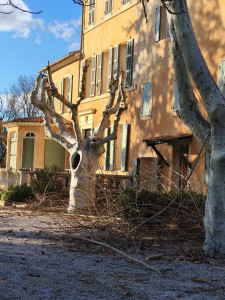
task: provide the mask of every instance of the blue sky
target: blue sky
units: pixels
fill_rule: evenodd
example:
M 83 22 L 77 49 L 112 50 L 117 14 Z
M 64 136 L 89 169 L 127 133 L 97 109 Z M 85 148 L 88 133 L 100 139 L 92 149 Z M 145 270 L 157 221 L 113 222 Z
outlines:
M 52 62 L 67 54 L 72 51 L 79 49 L 80 39 L 81 6 L 74 4 L 72 0 L 20 0 L 12 0 L 13 3 L 19 7 L 33 11 L 38 11 L 42 10 L 42 14 L 34 15 L 17 11 L 7 15 L 0 14 L 0 39 L 1 43 L 0 50 L 0 93 L 4 93 L 5 89 L 9 89 L 12 83 L 16 82 L 19 75 L 38 75 L 38 71 L 47 64 L 48 60 Z M 4 6 L 0 6 L 0 10 L 12 10 L 11 7 Z M 0 0 L 0 4 L 7 3 L 7 0 Z

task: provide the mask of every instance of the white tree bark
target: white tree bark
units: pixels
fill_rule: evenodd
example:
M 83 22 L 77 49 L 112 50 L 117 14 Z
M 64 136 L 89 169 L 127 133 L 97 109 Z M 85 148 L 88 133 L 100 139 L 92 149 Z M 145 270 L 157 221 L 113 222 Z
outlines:
M 121 75 L 118 82 L 112 82 L 110 92 L 110 99 L 108 104 L 103 112 L 102 118 L 94 136 L 83 140 L 78 121 L 78 109 L 79 105 L 85 97 L 84 91 L 85 85 L 86 67 L 83 73 L 82 88 L 76 103 L 73 104 L 65 99 L 63 95 L 59 94 L 53 82 L 49 66 L 46 71 L 47 79 L 42 73 L 37 77 L 35 87 L 31 93 L 30 98 L 31 103 L 43 111 L 45 122 L 44 121 L 46 135 L 61 144 L 70 154 L 71 181 L 70 190 L 70 198 L 68 211 L 73 212 L 77 209 L 93 209 L 95 205 L 95 181 L 99 158 L 104 152 L 104 144 L 112 140 L 117 138 L 117 132 L 120 119 L 122 113 L 126 108 L 122 74 Z M 51 105 L 53 95 L 71 110 L 71 118 L 73 123 L 74 135 L 71 134 L 64 124 L 62 116 L 55 112 L 55 108 Z M 104 130 L 110 125 L 110 116 L 114 114 L 114 127 L 113 131 L 110 135 L 103 137 Z M 38 98 L 39 87 L 42 85 L 41 99 Z M 52 121 L 58 130 L 57 134 L 52 128 Z
M 224 182 L 225 172 L 225 130 L 224 126 L 225 116 L 225 99 L 211 75 L 203 57 L 195 37 L 188 11 L 186 0 L 169 0 L 164 2 L 168 9 L 167 13 L 170 29 L 175 70 L 180 102 L 180 107 L 179 114 L 181 118 L 199 140 L 203 142 L 208 133 L 210 133 L 210 138 L 205 149 L 211 154 L 210 163 L 210 178 L 206 203 L 204 220 L 205 232 L 205 242 L 204 249 L 206 253 L 211 255 L 220 254 L 225 254 L 225 186 Z M 201 96 L 203 103 L 208 115 L 208 121 L 203 118 L 198 109 L 196 100 L 189 79 L 190 75 Z

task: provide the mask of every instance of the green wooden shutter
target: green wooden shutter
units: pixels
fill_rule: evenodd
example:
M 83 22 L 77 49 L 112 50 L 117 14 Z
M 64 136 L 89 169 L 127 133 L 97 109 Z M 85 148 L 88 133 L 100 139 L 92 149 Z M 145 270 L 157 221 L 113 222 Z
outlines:
M 105 0 L 105 15 L 106 15 L 112 12 L 112 0 Z
M 210 156 L 206 151 L 205 154 L 205 165 L 204 180 L 204 184 L 207 185 L 209 184 L 210 172 Z
M 174 111 L 176 112 L 179 108 L 179 96 L 177 84 L 176 79 L 174 81 L 174 98 L 173 111 Z
M 116 80 L 118 79 L 118 72 L 119 56 L 119 45 L 116 45 L 114 48 L 113 66 L 113 79 Z
M 151 94 L 151 83 L 149 82 L 143 85 L 142 104 L 141 112 L 141 116 L 150 116 L 150 110 Z
M 89 23 L 88 21 L 89 25 L 90 25 L 94 23 L 95 19 L 95 0 L 89 0 Z
M 60 170 L 64 170 L 65 168 L 65 148 L 55 141 L 50 139 L 46 139 L 45 142 L 45 148 L 44 165 L 48 167 L 50 167 L 54 165 L 58 167 Z
M 10 167 L 13 169 L 15 169 L 16 157 L 16 138 L 12 138 L 11 140 L 10 147 Z
M 61 84 L 61 95 L 63 95 L 64 91 L 64 79 L 62 79 Z M 63 112 L 63 104 L 60 100 L 60 114 L 64 113 Z
M 121 160 L 121 171 L 125 171 L 126 169 L 127 153 L 127 148 L 128 132 L 128 124 L 126 123 L 123 124 L 122 139 L 122 143 Z
M 160 19 L 161 11 L 161 7 L 156 7 L 156 13 L 155 28 L 155 42 L 158 42 L 160 39 Z
M 112 46 L 109 50 L 108 63 L 108 69 L 107 84 L 107 92 L 111 91 L 110 90 L 110 87 L 112 75 L 112 56 L 113 50 Z
M 55 111 L 56 109 L 56 97 L 53 97 L 53 104 Z M 56 80 L 54 84 L 55 86 L 57 89 L 57 82 Z
M 100 95 L 101 93 L 101 86 L 102 70 L 102 53 L 99 53 L 98 56 L 98 66 L 97 81 L 97 94 Z
M 133 59 L 133 39 L 127 41 L 126 56 L 126 66 L 125 83 L 125 87 L 128 87 L 132 85 L 132 77 Z
M 107 170 L 108 164 L 108 143 L 105 143 L 104 146 L 105 150 L 104 155 L 104 164 L 103 169 L 106 170 Z M 106 128 L 105 131 L 105 137 L 108 136 L 108 128 Z
M 34 139 L 32 138 L 24 138 L 23 141 L 23 153 L 22 164 L 22 168 L 31 169 L 29 168 L 33 169 L 33 165 L 34 151 Z
M 72 91 L 73 77 L 72 75 L 69 75 L 69 79 L 68 94 L 68 100 L 71 104 L 72 102 Z M 67 108 L 67 111 L 70 112 L 71 111 L 70 108 Z
M 220 63 L 219 70 L 219 86 L 220 90 L 224 93 L 225 89 L 225 77 L 223 81 L 223 77 L 225 76 L 225 61 L 221 61 Z
M 95 94 L 95 88 L 96 72 L 96 56 L 93 56 L 92 58 L 92 62 L 91 77 L 91 85 L 90 96 L 94 96 Z
M 111 140 L 110 142 L 109 149 L 110 147 L 109 151 L 110 149 L 109 158 L 109 170 L 112 170 L 110 171 L 114 170 L 114 152 L 115 144 L 115 140 Z M 111 126 L 111 130 L 110 133 L 112 133 L 114 128 L 114 126 Z

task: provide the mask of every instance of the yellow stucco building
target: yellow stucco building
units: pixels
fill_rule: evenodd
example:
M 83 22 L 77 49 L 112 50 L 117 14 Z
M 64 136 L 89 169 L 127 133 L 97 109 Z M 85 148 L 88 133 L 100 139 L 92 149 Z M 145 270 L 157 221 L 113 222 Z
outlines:
M 127 108 L 122 114 L 118 131 L 117 139 L 106 146 L 104 154 L 100 163 L 99 172 L 108 176 L 131 176 L 139 175 L 139 186 L 145 188 L 159 187 L 170 188 L 179 188 L 182 184 L 197 156 L 201 145 L 179 118 L 176 113 L 178 97 L 176 87 L 168 26 L 165 7 L 161 5 L 161 0 L 148 1 L 145 6 L 148 23 L 146 20 L 141 0 L 89 0 L 89 6 L 84 6 L 82 14 L 81 43 L 80 50 L 72 52 L 59 60 L 50 64 L 53 80 L 59 91 L 67 99 L 75 103 L 79 93 L 82 66 L 88 66 L 85 97 L 79 108 L 79 122 L 84 137 L 92 135 L 100 120 L 104 109 L 109 99 L 109 85 L 112 78 L 117 79 L 120 73 L 124 73 Z M 69 169 L 69 155 L 60 145 L 53 141 L 45 138 L 43 117 L 13 120 L 5 123 L 8 133 L 8 144 L 6 169 L 19 172 L 19 170 L 41 168 L 55 164 L 59 166 L 62 170 Z M 210 2 L 210 6 L 206 0 L 195 1 L 191 0 L 187 2 L 198 42 L 211 72 L 218 83 L 225 69 L 225 48 L 220 37 L 224 34 L 225 5 L 220 1 Z M 199 191 L 206 191 L 208 174 L 207 166 L 203 155 L 190 181 L 190 186 Z M 55 110 L 63 115 L 67 127 L 72 128 L 70 120 L 71 116 L 69 111 L 58 100 L 54 100 Z M 199 102 L 201 113 L 206 116 L 201 102 Z M 213 24 L 216 18 L 217 25 Z

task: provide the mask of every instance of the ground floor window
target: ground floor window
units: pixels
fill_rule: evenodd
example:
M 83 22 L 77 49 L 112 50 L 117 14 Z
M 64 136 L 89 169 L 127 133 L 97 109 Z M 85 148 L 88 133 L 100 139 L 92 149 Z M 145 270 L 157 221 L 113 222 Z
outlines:
M 34 133 L 28 132 L 23 139 L 23 150 L 22 167 L 24 169 L 33 169 L 34 150 L 34 145 L 35 137 Z

